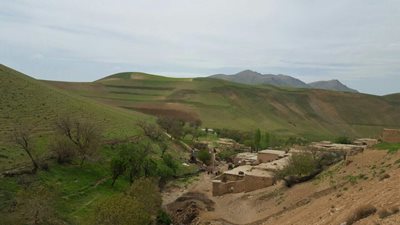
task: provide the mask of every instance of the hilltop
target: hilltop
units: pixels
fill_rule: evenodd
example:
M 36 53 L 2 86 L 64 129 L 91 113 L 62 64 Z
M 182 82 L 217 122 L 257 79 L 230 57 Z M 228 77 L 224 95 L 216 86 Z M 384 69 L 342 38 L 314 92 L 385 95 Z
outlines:
M 255 85 L 266 84 L 281 87 L 304 88 L 310 88 L 330 90 L 334 91 L 349 92 L 357 92 L 359 91 L 349 88 L 338 80 L 322 81 L 318 81 L 310 83 L 306 83 L 298 79 L 291 76 L 286 75 L 262 74 L 254 71 L 248 70 L 247 70 L 231 75 L 219 74 L 208 76 L 213 78 L 226 80 L 239 83 Z
M 200 118 L 203 122 L 203 126 L 211 128 L 223 128 L 243 130 L 252 130 L 258 128 L 280 135 L 289 136 L 301 136 L 312 139 L 329 138 L 340 135 L 357 136 L 378 136 L 384 127 L 400 127 L 400 115 L 396 112 L 400 111 L 400 106 L 391 98 L 355 93 L 310 89 L 285 88 L 267 85 L 249 85 L 212 78 L 171 78 L 134 72 L 127 72 L 109 76 L 94 82 L 84 83 L 62 82 L 46 82 L 49 84 L 67 91 L 73 92 L 94 100 L 117 107 L 145 113 L 153 116 L 166 115 L 173 115 L 186 119 L 195 119 Z

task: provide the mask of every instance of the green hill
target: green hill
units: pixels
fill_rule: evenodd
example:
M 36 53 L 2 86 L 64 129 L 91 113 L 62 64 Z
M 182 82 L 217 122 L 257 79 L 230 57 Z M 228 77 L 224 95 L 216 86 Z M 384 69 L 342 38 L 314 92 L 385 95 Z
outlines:
M 383 127 L 400 127 L 400 106 L 394 98 L 369 95 L 357 93 L 345 93 L 322 90 L 296 89 L 288 89 L 265 85 L 255 86 L 235 83 L 227 81 L 209 78 L 178 79 L 140 73 L 130 73 L 126 72 L 109 76 L 94 82 L 88 83 L 47 82 L 57 87 L 94 99 L 99 102 L 152 115 L 173 115 L 187 119 L 200 118 L 203 122 L 203 126 L 211 128 L 226 128 L 244 130 L 250 130 L 258 128 L 284 136 L 297 135 L 313 139 L 320 138 L 331 138 L 338 135 L 359 136 L 378 136 Z
M 55 120 L 60 116 L 71 115 L 89 118 L 95 122 L 104 130 L 104 134 L 107 139 L 121 138 L 134 135 L 137 131 L 134 125 L 137 120 L 148 116 L 134 111 L 111 107 L 53 87 L 40 81 L 34 79 L 5 66 L 0 65 L 0 88 L 1 92 L 0 99 L 0 157 L 0 169 L 14 167 L 16 163 L 23 163 L 27 160 L 25 156 L 22 152 L 15 149 L 9 142 L 10 133 L 15 123 L 21 123 L 27 126 L 33 126 L 36 134 L 42 138 L 37 138 L 38 142 L 36 148 L 41 154 L 51 134 L 50 130 L 53 130 Z
M 113 187 L 110 165 L 112 160 L 120 154 L 122 147 L 105 144 L 101 145 L 95 155 L 88 158 L 83 165 L 79 164 L 77 156 L 71 163 L 61 164 L 55 159 L 48 159 L 49 145 L 54 135 L 54 122 L 60 116 L 70 115 L 75 117 L 86 118 L 96 123 L 101 130 L 106 140 L 122 139 L 142 133 L 136 124 L 138 120 L 151 120 L 155 118 L 136 111 L 112 106 L 77 95 L 73 90 L 69 92 L 52 86 L 27 76 L 0 64 L 0 135 L 0 224 L 27 224 L 32 221 L 33 215 L 37 216 L 40 210 L 40 217 L 49 215 L 53 218 L 64 222 L 56 223 L 50 222 L 45 224 L 92 224 L 91 219 L 99 204 L 111 197 L 126 192 L 130 185 L 128 174 L 121 175 Z M 34 174 L 26 174 L 15 176 L 5 176 L 2 172 L 13 169 L 20 170 L 31 165 L 28 157 L 23 150 L 19 149 L 12 145 L 8 138 L 16 122 L 35 127 L 34 131 L 35 148 L 33 148 L 34 158 L 48 167 L 42 167 Z M 168 152 L 176 166 L 175 176 L 183 176 L 196 172 L 197 166 L 180 166 L 189 158 L 189 153 L 184 151 L 181 146 L 169 140 L 165 140 Z M 162 165 L 161 151 L 157 144 L 152 142 L 145 142 L 151 150 L 148 155 L 153 161 L 153 173 L 156 166 Z M 74 88 L 93 92 L 99 88 L 97 84 L 90 85 L 74 83 Z M 93 88 L 93 90 L 86 90 L 86 88 Z M 134 149 L 132 144 L 129 149 Z

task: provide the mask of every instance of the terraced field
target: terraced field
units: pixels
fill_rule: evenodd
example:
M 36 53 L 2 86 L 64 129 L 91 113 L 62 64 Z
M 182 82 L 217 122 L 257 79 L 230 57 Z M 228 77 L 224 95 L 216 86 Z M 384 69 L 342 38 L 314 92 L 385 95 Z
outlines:
M 270 86 L 250 86 L 209 78 L 177 79 L 141 73 L 122 73 L 112 75 L 91 83 L 46 82 L 56 87 L 67 90 L 109 105 L 153 115 L 173 115 L 188 119 L 200 118 L 203 122 L 204 126 L 212 128 L 227 128 L 245 130 L 250 130 L 258 128 L 280 135 L 289 136 L 301 136 L 311 139 L 331 138 L 338 135 L 359 136 L 378 136 L 382 129 L 386 127 L 400 127 L 400 108 L 398 95 L 387 96 L 383 97 L 356 93 L 346 93 L 320 90 L 304 89 L 287 89 Z

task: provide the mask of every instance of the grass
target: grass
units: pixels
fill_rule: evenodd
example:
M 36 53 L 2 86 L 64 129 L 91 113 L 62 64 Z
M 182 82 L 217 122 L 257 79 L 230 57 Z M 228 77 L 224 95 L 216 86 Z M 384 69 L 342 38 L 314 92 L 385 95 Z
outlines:
M 394 153 L 400 150 L 400 143 L 389 143 L 383 142 L 381 143 L 380 143 L 374 146 L 376 149 L 387 150 L 389 154 L 390 153 Z
M 51 82 L 50 84 L 68 91 L 72 91 L 100 102 L 127 109 L 143 111 L 143 107 L 148 108 L 145 112 L 152 115 L 172 112 L 164 109 L 173 109 L 201 118 L 204 127 L 237 129 L 250 131 L 259 128 L 279 136 L 301 136 L 310 140 L 327 139 L 345 134 L 350 137 L 365 136 L 377 136 L 384 127 L 400 127 L 400 123 L 393 124 L 393 121 L 400 121 L 400 116 L 396 112 L 400 110 L 399 105 L 391 98 L 360 94 L 334 92 L 319 90 L 293 89 L 279 88 L 266 85 L 252 86 L 214 79 L 206 78 L 184 79 L 164 77 L 140 73 L 123 73 L 110 76 L 93 83 L 79 83 Z M 369 110 L 360 110 L 368 107 Z
M 105 140 L 122 139 L 141 133 L 135 124 L 139 120 L 145 120 L 151 122 L 155 119 L 139 112 L 116 107 L 84 97 L 84 91 L 66 91 L 36 80 L 0 64 L 0 103 L 0 172 L 25 165 L 30 165 L 29 159 L 24 151 L 12 145 L 8 138 L 16 121 L 27 125 L 31 125 L 35 127 L 33 136 L 35 157 L 40 158 L 48 153 L 48 145 L 54 135 L 54 123 L 58 116 L 69 115 L 89 119 L 94 122 L 102 129 Z M 100 152 L 100 161 L 87 161 L 81 169 L 78 165 L 60 165 L 50 161 L 50 171 L 39 171 L 35 176 L 30 176 L 35 184 L 39 184 L 54 190 L 57 213 L 70 224 L 85 224 L 85 220 L 91 213 L 98 202 L 115 194 L 124 191 L 129 185 L 128 179 L 124 177 L 119 178 L 114 187 L 111 187 L 111 183 L 109 167 L 109 160 L 116 154 L 111 148 L 103 147 Z M 24 187 L 20 176 L 10 178 L 4 177 L 0 178 L 0 214 L 10 206 L 18 191 Z M 171 143 L 168 152 L 181 162 L 186 157 L 176 145 Z M 182 175 L 193 172 L 197 168 L 180 165 L 177 174 Z M 160 155 L 159 149 L 155 148 L 153 155 Z M 130 102 L 128 96 L 124 96 Z
M 34 179 L 35 183 L 48 187 L 55 194 L 56 210 L 60 217 L 65 219 L 70 224 L 86 224 L 88 216 L 92 214 L 95 207 L 99 202 L 115 194 L 123 192 L 130 185 L 128 177 L 124 176 L 119 178 L 113 188 L 111 185 L 111 176 L 109 166 L 109 160 L 117 153 L 109 147 L 105 146 L 101 150 L 97 161 L 87 161 L 81 168 L 77 160 L 71 165 L 61 165 L 54 162 L 50 161 L 50 171 L 40 171 L 35 175 L 26 175 Z M 23 188 L 22 183 L 18 180 L 22 177 L 15 177 L 11 178 L 0 178 L 0 216 L 2 211 L 6 210 L 9 205 L 18 191 Z M 179 165 L 176 175 L 181 176 L 193 173 L 198 169 L 193 166 L 182 166 L 178 158 Z M 180 179 L 180 183 L 187 185 L 195 178 L 189 176 Z M 173 147 L 167 151 L 176 157 L 178 150 Z M 153 152 L 154 157 L 158 157 L 160 153 L 157 149 Z
M 64 91 L 31 78 L 23 74 L 9 68 L 0 65 L 0 89 L 2 93 L 0 96 L 0 155 L 0 171 L 14 167 L 27 162 L 26 157 L 23 151 L 13 146 L 9 138 L 14 125 L 16 122 L 24 124 L 28 127 L 34 127 L 35 152 L 39 156 L 45 154 L 49 140 L 51 140 L 55 120 L 60 116 L 68 115 L 87 118 L 98 124 L 104 131 L 104 135 L 106 139 L 117 139 L 131 136 L 140 133 L 135 124 L 138 119 L 150 119 L 146 115 L 133 111 L 106 105 L 69 92 Z

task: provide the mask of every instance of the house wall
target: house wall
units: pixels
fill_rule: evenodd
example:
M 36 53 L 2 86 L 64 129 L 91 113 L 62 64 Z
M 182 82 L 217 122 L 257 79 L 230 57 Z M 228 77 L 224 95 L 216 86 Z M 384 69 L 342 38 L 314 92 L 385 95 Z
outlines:
M 392 143 L 400 143 L 400 130 L 390 129 L 385 129 L 383 132 L 382 136 L 382 140 L 385 142 Z
M 276 154 L 266 153 L 258 153 L 258 160 L 260 163 L 264 163 L 273 161 L 278 159 L 279 157 L 280 156 Z
M 213 196 L 220 196 L 229 193 L 234 193 L 247 192 L 252 191 L 270 186 L 274 184 L 276 180 L 272 177 L 262 177 L 249 175 L 245 175 L 243 179 L 240 180 L 223 182 L 220 180 L 213 181 Z

